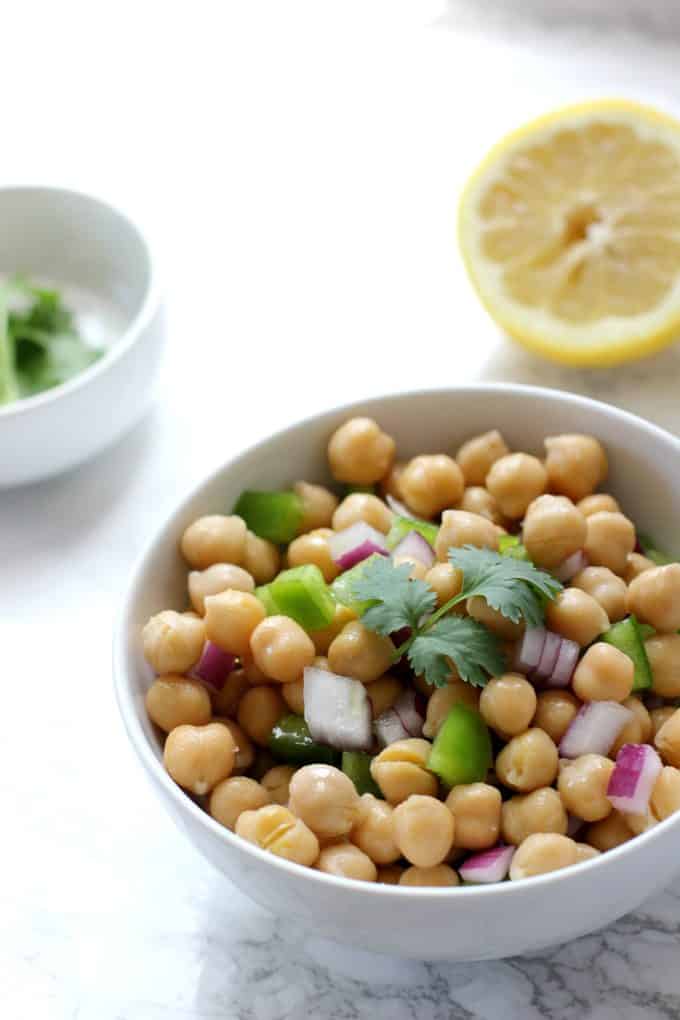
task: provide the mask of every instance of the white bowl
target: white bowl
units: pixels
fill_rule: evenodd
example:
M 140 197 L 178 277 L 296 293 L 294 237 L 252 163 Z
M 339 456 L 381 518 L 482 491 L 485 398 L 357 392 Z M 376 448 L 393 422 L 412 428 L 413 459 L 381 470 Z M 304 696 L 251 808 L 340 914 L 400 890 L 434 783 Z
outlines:
M 454 450 L 464 438 L 495 426 L 501 429 L 512 447 L 540 452 L 544 435 L 578 431 L 593 433 L 607 446 L 611 471 L 608 485 L 634 520 L 657 539 L 659 546 L 680 554 L 680 442 L 653 425 L 610 406 L 565 393 L 502 383 L 380 398 L 329 411 L 269 438 L 223 467 L 193 491 L 161 529 L 135 572 L 123 608 L 114 647 L 115 682 L 119 704 L 129 737 L 163 803 L 199 851 L 259 904 L 341 942 L 420 959 L 483 959 L 519 954 L 571 939 L 609 923 L 634 908 L 680 872 L 680 815 L 600 858 L 560 872 L 516 883 L 451 889 L 412 889 L 342 880 L 286 862 L 241 840 L 216 822 L 177 787 L 163 769 L 160 743 L 145 713 L 144 696 L 152 678 L 140 652 L 140 631 L 148 616 L 164 608 L 186 606 L 186 569 L 177 552 L 179 535 L 188 523 L 201 514 L 229 511 L 242 488 L 278 486 L 300 479 L 327 480 L 325 449 L 329 435 L 345 418 L 358 413 L 374 416 L 397 440 L 399 455 Z
M 108 349 L 102 358 L 66 383 L 25 400 L 0 406 L 0 488 L 36 481 L 69 469 L 105 448 L 137 422 L 148 405 L 160 361 L 164 336 L 162 311 L 150 250 L 140 230 L 121 212 L 91 196 L 63 189 L 39 187 L 0 188 L 0 274 L 18 274 L 59 287 L 85 327 L 84 334 Z

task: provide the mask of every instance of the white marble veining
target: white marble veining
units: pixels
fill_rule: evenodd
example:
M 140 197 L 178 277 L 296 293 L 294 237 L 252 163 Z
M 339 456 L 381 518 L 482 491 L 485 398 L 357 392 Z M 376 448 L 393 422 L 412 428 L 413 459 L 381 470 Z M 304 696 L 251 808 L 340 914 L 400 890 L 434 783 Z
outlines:
M 179 496 L 208 469 L 274 428 L 332 403 L 377 392 L 477 379 L 515 379 L 570 388 L 612 400 L 677 430 L 678 349 L 617 371 L 575 372 L 545 364 L 502 341 L 476 303 L 457 260 L 453 228 L 457 190 L 486 145 L 508 126 L 550 105 L 595 92 L 629 92 L 680 111 L 677 49 L 667 37 L 633 36 L 587 18 L 566 36 L 553 24 L 492 14 L 490 1 L 389 2 L 213 4 L 122 3 L 100 7 L 65 1 L 46 9 L 28 0 L 13 13 L 12 40 L 30 40 L 31 74 L 27 74 L 25 46 L 5 46 L 0 71 L 6 103 L 2 175 L 8 180 L 46 179 L 98 189 L 135 207 L 155 227 L 165 262 L 172 336 L 157 410 L 106 457 L 58 480 L 0 496 L 0 1016 L 15 1020 L 422 1020 L 669 1020 L 680 1016 L 680 883 L 610 929 L 529 958 L 458 966 L 409 963 L 335 947 L 266 914 L 199 859 L 158 806 L 126 742 L 113 700 L 109 664 L 111 625 L 132 563 Z

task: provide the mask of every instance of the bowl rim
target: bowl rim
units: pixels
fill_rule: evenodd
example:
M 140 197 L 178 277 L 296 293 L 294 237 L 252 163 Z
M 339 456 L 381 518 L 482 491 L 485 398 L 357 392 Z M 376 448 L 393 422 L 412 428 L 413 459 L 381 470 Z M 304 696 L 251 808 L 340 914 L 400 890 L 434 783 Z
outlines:
M 448 387 L 436 387 L 367 396 L 352 402 L 335 405 L 295 421 L 247 447 L 199 480 L 164 519 L 135 564 L 115 623 L 113 642 L 113 679 L 117 703 L 128 738 L 152 781 L 158 782 L 180 813 L 184 813 L 223 843 L 253 856 L 274 869 L 318 884 L 320 894 L 329 886 L 370 895 L 425 900 L 437 900 L 455 897 L 518 897 L 522 891 L 578 878 L 655 841 L 672 828 L 680 829 L 680 811 L 621 845 L 593 858 L 559 870 L 513 882 L 462 885 L 453 887 L 410 887 L 338 877 L 303 866 L 268 852 L 241 838 L 215 820 L 172 780 L 153 751 L 139 721 L 133 700 L 131 679 L 126 668 L 128 612 L 142 584 L 148 563 L 163 535 L 170 530 L 199 492 L 239 465 L 240 461 L 266 447 L 273 438 L 281 439 L 298 429 L 344 413 L 351 414 L 383 401 L 406 400 L 427 395 L 454 396 L 462 392 L 485 395 L 501 392 L 513 392 L 524 398 L 539 397 L 580 407 L 594 408 L 647 433 L 652 440 L 670 443 L 680 458 L 680 439 L 646 419 L 608 403 L 565 391 L 531 385 L 500 382 L 481 382 Z
M 156 312 L 161 300 L 161 296 L 158 271 L 148 231 L 143 230 L 138 219 L 120 206 L 94 193 L 75 188 L 40 184 L 0 186 L 0 194 L 15 193 L 40 193 L 71 196 L 100 207 L 120 218 L 137 242 L 148 266 L 148 279 L 141 305 L 128 326 L 106 350 L 101 358 L 65 382 L 42 392 L 0 406 L 0 420 L 19 416 L 68 396 L 85 386 L 107 370 L 125 354 L 143 334 Z

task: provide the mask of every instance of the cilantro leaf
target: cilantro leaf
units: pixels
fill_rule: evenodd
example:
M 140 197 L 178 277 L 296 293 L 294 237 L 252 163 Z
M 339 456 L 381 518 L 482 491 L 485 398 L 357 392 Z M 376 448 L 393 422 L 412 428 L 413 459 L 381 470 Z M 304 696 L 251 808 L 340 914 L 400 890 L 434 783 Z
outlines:
M 490 606 L 515 623 L 523 620 L 531 627 L 540 626 L 544 618 L 544 599 L 552 600 L 564 587 L 551 575 L 528 562 L 501 555 L 491 550 L 466 546 L 462 548 L 450 548 L 448 554 L 450 563 L 463 572 L 464 578 L 460 598 L 483 597 Z
M 351 585 L 351 597 L 358 602 L 369 602 L 369 607 L 362 613 L 362 623 L 369 629 L 383 635 L 388 635 L 403 628 L 417 629 L 422 617 L 433 612 L 436 606 L 436 594 L 425 582 L 409 578 L 410 569 L 407 563 L 397 567 L 387 558 L 379 556 L 368 562 L 366 568 Z
M 416 674 L 424 676 L 427 682 L 437 687 L 446 686 L 451 670 L 450 660 L 454 664 L 462 679 L 475 686 L 484 687 L 491 675 L 500 675 L 505 671 L 506 663 L 497 637 L 481 624 L 473 619 L 454 615 L 441 619 L 429 629 L 418 635 L 408 650 L 409 661 Z

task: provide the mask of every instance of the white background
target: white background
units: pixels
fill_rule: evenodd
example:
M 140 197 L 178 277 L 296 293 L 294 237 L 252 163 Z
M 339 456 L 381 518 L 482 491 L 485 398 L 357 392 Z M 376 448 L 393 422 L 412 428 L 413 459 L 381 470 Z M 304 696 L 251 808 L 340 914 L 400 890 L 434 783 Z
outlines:
M 135 432 L 101 459 L 59 480 L 0 495 L 0 980 L 7 1017 L 144 1020 L 226 1016 L 274 1018 L 300 1015 L 318 981 L 323 992 L 311 1015 L 360 1015 L 341 1011 L 334 979 L 279 955 L 265 975 L 243 963 L 278 945 L 280 926 L 231 890 L 191 850 L 158 809 L 123 736 L 111 691 L 109 656 L 111 625 L 132 563 L 178 498 L 207 471 L 268 431 L 329 405 L 389 390 L 445 385 L 478 378 L 511 378 L 553 384 L 608 397 L 674 428 L 678 355 L 675 351 L 617 372 L 569 372 L 540 362 L 504 342 L 475 301 L 461 268 L 455 243 L 455 210 L 460 186 L 489 143 L 516 123 L 553 105 L 590 95 L 629 94 L 680 112 L 678 51 L 667 37 L 634 36 L 599 18 L 569 30 L 550 20 L 536 26 L 523 20 L 520 4 L 452 0 L 446 11 L 440 2 L 159 2 L 22 3 L 4 11 L 0 63 L 1 122 L 0 183 L 52 182 L 94 190 L 139 215 L 155 236 L 166 291 L 171 335 L 156 409 Z M 411 1016 L 381 998 L 373 1017 Z M 446 1017 L 426 994 L 418 1017 Z M 390 982 L 415 972 L 386 964 Z

